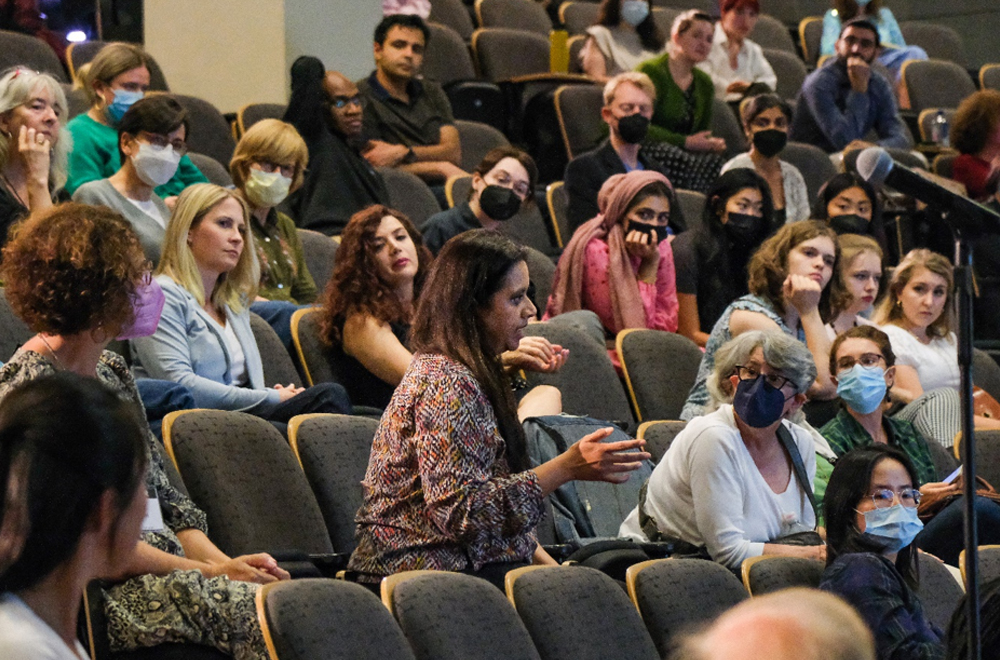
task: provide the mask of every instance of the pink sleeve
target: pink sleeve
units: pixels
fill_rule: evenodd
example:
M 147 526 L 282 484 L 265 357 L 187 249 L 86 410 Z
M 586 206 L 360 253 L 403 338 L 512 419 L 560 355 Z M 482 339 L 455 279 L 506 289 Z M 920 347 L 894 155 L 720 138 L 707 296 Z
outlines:
M 639 290 L 647 320 L 647 328 L 675 332 L 678 327 L 678 312 L 679 308 L 676 291 L 676 277 L 672 252 L 669 241 L 665 241 L 658 246 L 660 257 L 655 285 L 639 281 Z
M 596 313 L 606 329 L 616 333 L 619 329 L 614 327 L 614 315 L 611 302 L 608 271 L 609 267 L 609 250 L 608 245 L 605 241 L 595 238 L 588 243 L 585 250 L 585 266 L 581 299 L 582 307 Z

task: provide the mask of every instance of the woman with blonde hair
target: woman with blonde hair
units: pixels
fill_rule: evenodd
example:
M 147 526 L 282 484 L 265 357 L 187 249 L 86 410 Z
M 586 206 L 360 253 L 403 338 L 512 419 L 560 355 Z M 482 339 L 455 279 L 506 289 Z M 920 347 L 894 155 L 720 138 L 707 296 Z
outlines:
M 29 70 L 19 66 L 5 73 L 0 79 L 0 185 L 0 246 L 5 242 L 9 226 L 32 212 L 52 207 L 54 193 L 66 183 L 67 156 L 72 143 L 65 125 L 68 107 L 64 92 L 58 82 L 50 75 Z
M 111 177 L 120 167 L 117 126 L 128 109 L 144 96 L 150 85 L 149 57 L 139 46 L 117 42 L 106 45 L 91 62 L 81 67 L 76 76 L 75 86 L 83 89 L 91 103 L 90 110 L 72 119 L 67 126 L 73 138 L 73 147 L 69 161 L 69 176 L 65 186 L 67 193 L 72 194 L 85 182 Z M 165 199 L 179 194 L 186 186 L 208 180 L 187 157 L 167 147 L 159 156 L 159 160 L 176 163 L 176 171 L 168 181 L 156 187 L 155 194 Z
M 837 237 L 841 255 L 836 277 L 841 285 L 831 297 L 830 304 L 830 319 L 826 327 L 832 339 L 853 327 L 874 324 L 861 314 L 867 310 L 871 310 L 878 295 L 882 274 L 882 265 L 883 253 L 878 243 L 872 237 L 855 234 L 845 234 Z
M 277 422 L 285 422 L 294 415 L 310 412 L 351 412 L 351 407 L 344 388 L 331 382 L 306 389 L 277 384 L 271 389 L 265 384 L 261 357 L 250 327 L 249 304 L 254 298 L 260 278 L 252 233 L 248 231 L 249 208 L 237 193 L 211 184 L 193 185 L 181 195 L 167 230 L 156 279 L 164 290 L 166 304 L 154 335 L 133 340 L 134 368 L 138 375 L 177 382 L 190 388 L 198 407 L 243 411 Z

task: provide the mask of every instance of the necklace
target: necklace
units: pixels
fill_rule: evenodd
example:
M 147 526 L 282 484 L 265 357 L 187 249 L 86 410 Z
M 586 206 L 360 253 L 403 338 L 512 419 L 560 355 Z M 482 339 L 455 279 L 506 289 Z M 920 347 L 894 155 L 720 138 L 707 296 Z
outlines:
M 48 342 L 43 335 L 39 333 L 38 335 L 37 335 L 42 342 L 48 350 L 54 362 L 56 367 L 63 370 L 67 370 L 65 366 L 58 357 L 55 351 Z
M 29 205 L 27 204 L 17 191 L 6 175 L 0 174 L 0 178 L 22 206 L 27 209 L 30 209 Z

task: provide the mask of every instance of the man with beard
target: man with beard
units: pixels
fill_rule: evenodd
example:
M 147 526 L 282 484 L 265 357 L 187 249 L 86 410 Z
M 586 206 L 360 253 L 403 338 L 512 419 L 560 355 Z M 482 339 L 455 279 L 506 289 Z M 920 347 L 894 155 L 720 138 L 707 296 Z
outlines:
M 789 136 L 791 140 L 813 144 L 830 153 L 851 151 L 873 145 L 864 139 L 874 129 L 877 136 L 876 144 L 880 147 L 910 149 L 910 138 L 899 116 L 891 83 L 872 69 L 871 65 L 878 53 L 880 44 L 877 28 L 867 19 L 855 19 L 844 24 L 836 45 L 836 56 L 807 77 L 797 100 L 796 109 Z

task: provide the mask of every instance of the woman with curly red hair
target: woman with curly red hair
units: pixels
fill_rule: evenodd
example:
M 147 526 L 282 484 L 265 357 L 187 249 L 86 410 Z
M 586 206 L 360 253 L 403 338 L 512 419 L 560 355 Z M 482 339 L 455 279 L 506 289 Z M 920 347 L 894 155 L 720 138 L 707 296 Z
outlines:
M 325 292 L 321 337 L 331 348 L 337 362 L 343 366 L 340 376 L 354 404 L 385 408 L 413 357 L 407 345 L 411 321 L 432 257 L 419 232 L 404 214 L 382 205 L 374 205 L 354 214 L 342 234 L 336 266 Z M 555 372 L 564 362 L 569 353 L 539 337 L 523 337 L 517 350 L 504 353 L 502 357 L 507 368 Z M 518 407 L 523 416 L 561 413 L 561 398 L 557 389 L 541 385 L 527 393 Z

